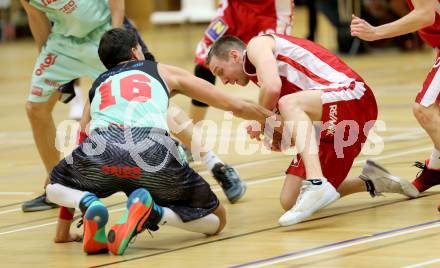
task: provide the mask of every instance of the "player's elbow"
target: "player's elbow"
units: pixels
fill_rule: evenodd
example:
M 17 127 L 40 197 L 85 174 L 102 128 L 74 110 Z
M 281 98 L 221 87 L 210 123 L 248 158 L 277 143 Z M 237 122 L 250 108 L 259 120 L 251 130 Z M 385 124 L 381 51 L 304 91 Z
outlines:
M 435 10 L 429 9 L 424 9 L 420 14 L 419 18 L 422 25 L 421 28 L 424 28 L 433 25 L 435 22 L 435 18 L 436 14 Z

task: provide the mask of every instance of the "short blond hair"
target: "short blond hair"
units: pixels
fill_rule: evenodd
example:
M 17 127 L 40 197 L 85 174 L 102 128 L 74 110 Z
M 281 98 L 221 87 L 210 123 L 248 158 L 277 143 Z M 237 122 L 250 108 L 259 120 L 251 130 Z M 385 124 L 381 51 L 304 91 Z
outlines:
M 223 60 L 228 60 L 229 56 L 229 53 L 231 49 L 235 49 L 240 51 L 244 51 L 246 47 L 246 44 L 236 36 L 223 36 L 214 43 L 211 48 L 207 56 L 206 60 L 205 62 L 208 66 L 213 56 L 215 56 Z

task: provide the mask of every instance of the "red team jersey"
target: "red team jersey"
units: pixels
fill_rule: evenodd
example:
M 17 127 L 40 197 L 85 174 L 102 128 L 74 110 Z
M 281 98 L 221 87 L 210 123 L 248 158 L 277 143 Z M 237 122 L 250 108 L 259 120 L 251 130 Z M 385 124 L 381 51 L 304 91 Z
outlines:
M 435 22 L 433 25 L 423 28 L 422 29 L 417 31 L 420 37 L 428 44 L 432 47 L 440 47 L 440 0 L 437 3 L 436 9 Z M 415 9 L 412 3 L 411 0 L 407 0 L 407 2 L 411 10 Z
M 196 62 L 201 65 L 205 66 L 205 60 L 210 48 L 215 41 L 224 35 L 232 35 L 236 36 L 246 43 L 254 36 L 265 33 L 273 33 L 290 34 L 291 24 L 291 19 L 293 14 L 294 0 L 222 0 L 217 11 L 217 16 L 213 19 L 205 32 L 204 36 L 197 46 L 196 51 Z
M 278 71 L 282 82 L 281 97 L 293 93 L 306 90 L 323 90 L 322 100 L 323 108 L 322 120 L 323 124 L 320 135 L 319 156 L 324 176 L 337 188 L 347 176 L 355 158 L 360 152 L 363 144 L 366 140 L 369 131 L 377 118 L 377 105 L 373 93 L 361 77 L 336 56 L 322 47 L 310 41 L 289 36 L 281 35 L 271 35 L 275 41 L 275 54 L 277 61 Z M 306 173 L 301 159 L 294 159 L 286 173 L 305 178 Z M 258 84 L 255 68 L 245 54 L 244 58 L 243 67 L 250 80 Z M 342 141 L 353 140 L 351 146 L 343 146 Z
M 428 107 L 435 103 L 440 104 L 440 74 L 439 70 L 440 66 L 440 49 L 437 53 L 436 60 L 424 82 L 421 90 L 418 94 L 416 98 L 416 102 L 426 107 Z M 434 24 L 424 28 L 418 30 L 418 33 L 423 40 L 428 44 L 433 47 L 439 49 L 440 45 L 440 0 L 436 4 L 436 8 L 435 20 Z M 411 10 L 415 8 L 410 0 L 406 0 Z

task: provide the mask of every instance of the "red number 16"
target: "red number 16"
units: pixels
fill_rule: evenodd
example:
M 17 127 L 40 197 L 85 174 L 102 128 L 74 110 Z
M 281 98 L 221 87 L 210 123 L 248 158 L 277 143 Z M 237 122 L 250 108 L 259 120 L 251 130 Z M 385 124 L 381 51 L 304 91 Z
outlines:
M 140 74 L 135 74 L 122 78 L 120 81 L 120 91 L 121 97 L 128 101 L 143 102 L 148 101 L 151 97 L 151 88 L 149 84 L 150 80 L 147 76 Z M 101 103 L 99 106 L 99 110 L 102 110 L 117 103 L 116 102 L 116 98 L 112 95 L 111 86 L 111 80 L 102 85 L 99 89 L 101 96 Z

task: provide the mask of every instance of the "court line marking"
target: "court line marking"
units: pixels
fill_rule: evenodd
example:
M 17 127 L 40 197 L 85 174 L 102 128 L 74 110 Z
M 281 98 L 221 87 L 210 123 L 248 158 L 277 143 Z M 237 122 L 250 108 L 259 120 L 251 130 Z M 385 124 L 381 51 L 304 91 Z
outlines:
M 1 195 L 8 196 L 24 195 L 25 195 L 25 196 L 34 194 L 34 192 L 0 192 L 0 197 Z
M 178 248 L 168 250 L 161 252 L 154 253 L 150 254 L 137 256 L 126 259 L 101 264 L 90 267 L 101 267 L 110 266 L 116 264 L 124 263 L 141 259 L 143 259 L 166 254 L 193 248 L 202 246 L 233 239 L 247 236 L 264 232 L 284 228 L 280 226 L 265 228 L 240 234 L 217 239 L 216 240 L 203 242 L 198 243 Z M 304 221 L 305 222 L 311 222 L 315 221 L 348 214 L 366 210 L 370 209 L 374 209 L 380 207 L 400 203 L 407 200 L 401 200 L 399 201 L 394 201 L 384 204 L 376 204 L 369 207 L 357 209 L 340 213 L 338 213 L 331 215 L 314 218 Z M 419 198 L 427 197 L 431 195 L 426 195 Z
M 398 152 L 382 156 L 375 157 L 370 159 L 374 160 L 378 160 L 396 157 L 397 156 L 405 155 L 430 150 L 433 148 L 431 147 L 424 147 L 426 148 L 421 148 L 410 150 Z M 285 175 L 275 176 L 255 181 L 247 182 L 248 185 L 255 185 L 277 180 L 284 179 Z M 14 233 L 25 230 L 30 230 L 21 228 L 19 229 L 11 230 L 4 232 L 0 232 L 0 236 L 7 234 Z M 14 212 L 21 211 L 21 208 L 17 208 L 4 211 L 0 211 L 0 215 L 9 213 Z M 27 228 L 33 229 L 55 224 L 55 222 L 51 224 L 42 224 L 34 226 L 26 227 Z M 356 166 L 365 162 L 365 160 L 358 160 L 353 163 L 353 166 Z M 109 213 L 115 212 L 125 209 L 120 207 L 118 211 L 118 209 L 109 210 Z M 217 187 L 213 188 L 214 193 L 215 192 L 221 191 L 221 187 Z M 247 164 L 249 163 L 244 163 Z
M 415 128 L 411 128 L 411 131 L 405 133 L 401 133 L 387 137 L 382 138 L 385 141 L 397 141 L 412 140 L 416 139 L 424 133 L 423 129 Z M 255 165 L 262 164 L 266 164 L 270 162 L 278 161 L 290 155 L 284 155 L 282 156 L 277 156 L 272 158 L 266 159 L 261 159 L 253 161 L 249 161 L 244 163 L 233 165 L 234 168 L 242 168 Z M 26 195 L 24 196 L 35 194 L 35 192 L 0 192 L 0 196 L 3 195 L 11 196 L 16 195 Z M 204 170 L 197 173 L 203 176 L 212 173 L 208 170 Z M 0 211 L 0 215 L 2 214 Z
M 427 147 L 409 150 L 397 152 L 381 156 L 374 157 L 368 158 L 374 161 L 391 158 L 404 155 L 428 151 L 432 150 L 432 146 Z M 269 182 L 274 180 L 283 179 L 285 175 L 270 177 L 266 179 L 262 179 L 257 181 L 247 182 L 248 185 L 254 185 Z M 248 162 L 241 164 L 233 166 L 240 168 L 248 166 L 252 166 L 252 163 L 257 164 L 274 161 L 273 159 L 265 159 L 253 162 Z M 3 211 L 0 211 L 0 215 L 21 211 L 21 207 L 16 208 Z M 362 160 L 357 160 L 353 162 L 353 167 L 363 163 L 367 160 L 361 159 Z M 214 188 L 213 191 L 219 191 L 221 188 Z M 203 174 L 200 171 L 199 174 Z M 275 159 L 278 160 L 280 159 Z
M 233 268 L 244 267 L 254 267 L 252 268 L 264 267 L 289 261 L 300 259 L 307 257 L 321 254 L 345 248 L 376 241 L 417 232 L 434 228 L 440 228 L 440 219 L 419 224 L 396 229 L 384 232 L 374 234 L 370 236 L 363 236 L 320 246 L 312 248 L 289 253 L 260 260 L 232 266 Z
M 439 262 L 440 262 L 440 258 L 436 258 L 438 259 L 434 259 L 419 263 L 407 266 L 401 267 L 404 268 L 416 268 L 421 267 L 432 264 Z

